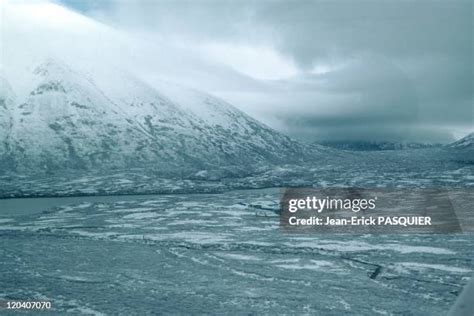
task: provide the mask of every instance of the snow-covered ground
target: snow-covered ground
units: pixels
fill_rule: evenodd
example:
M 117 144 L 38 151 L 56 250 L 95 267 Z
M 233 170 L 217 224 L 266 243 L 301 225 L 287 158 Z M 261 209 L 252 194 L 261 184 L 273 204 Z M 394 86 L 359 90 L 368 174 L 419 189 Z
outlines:
M 186 194 L 104 198 L 92 201 L 88 196 L 65 202 L 58 198 L 56 205 L 39 212 L 15 216 L 6 212 L 0 218 L 0 299 L 35 300 L 51 300 L 56 313 L 71 312 L 101 314 L 144 314 L 149 313 L 194 314 L 204 313 L 219 314 L 319 314 L 332 315 L 351 314 L 364 315 L 383 314 L 445 315 L 473 271 L 474 239 L 471 235 L 331 235 L 287 234 L 279 229 L 279 216 L 272 212 L 263 212 L 255 206 L 277 207 L 280 196 L 280 189 L 234 191 L 218 194 Z
M 160 166 L 147 168 L 131 168 L 123 170 L 104 171 L 100 169 L 88 171 L 72 170 L 66 172 L 48 173 L 10 173 L 0 174 L 0 197 L 53 196 L 104 195 L 172 193 L 202 193 L 221 192 L 236 189 L 275 187 L 359 187 L 366 188 L 399 187 L 403 188 L 418 187 L 445 187 L 470 188 L 474 187 L 474 152 L 470 149 L 461 150 L 449 148 L 430 148 L 409 150 L 370 152 L 352 152 L 333 149 L 327 149 L 322 155 L 315 155 L 314 161 L 308 163 L 275 165 L 269 164 L 216 166 L 212 169 L 181 168 L 180 172 L 162 170 Z

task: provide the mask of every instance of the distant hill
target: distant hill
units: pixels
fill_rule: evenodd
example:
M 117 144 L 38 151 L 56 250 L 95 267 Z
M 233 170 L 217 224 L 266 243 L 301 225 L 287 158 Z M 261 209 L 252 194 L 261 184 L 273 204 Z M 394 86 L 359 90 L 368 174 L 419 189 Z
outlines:
M 339 149 L 347 150 L 360 151 L 371 151 L 394 150 L 417 149 L 425 148 L 438 147 L 442 146 L 441 144 L 431 143 L 424 143 L 402 142 L 389 142 L 363 141 L 327 141 L 323 142 L 318 142 L 318 144 Z
M 470 134 L 455 142 L 448 145 L 448 147 L 453 148 L 462 149 L 466 149 L 471 148 L 469 149 L 474 149 L 474 133 L 470 133 Z

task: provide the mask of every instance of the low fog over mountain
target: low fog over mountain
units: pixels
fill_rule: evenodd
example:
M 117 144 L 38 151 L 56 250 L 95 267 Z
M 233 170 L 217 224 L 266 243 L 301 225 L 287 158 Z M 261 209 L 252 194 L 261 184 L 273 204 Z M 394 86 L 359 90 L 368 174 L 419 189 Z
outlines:
M 34 12 L 27 11 L 32 7 L 17 5 L 7 7 L 6 11 L 15 13 L 6 17 L 6 37 L 2 40 L 7 45 L 2 59 L 1 122 L 0 144 L 1 162 L 5 170 L 42 170 L 106 168 L 123 168 L 137 166 L 146 166 L 162 170 L 202 169 L 226 166 L 255 167 L 260 163 L 268 164 L 301 161 L 318 152 L 317 146 L 303 145 L 262 124 L 226 102 L 209 94 L 156 78 L 150 83 L 140 78 L 132 56 L 123 56 L 124 59 L 110 59 L 123 36 L 106 26 L 53 4 L 38 4 Z M 91 46 L 75 51 L 61 41 L 59 47 L 55 41 L 38 43 L 42 36 L 62 38 L 66 41 L 86 40 L 92 31 L 94 38 L 90 45 L 100 44 L 100 36 L 114 39 L 107 47 Z M 72 29 L 60 27 L 57 23 L 65 21 Z M 17 50 L 15 44 L 27 46 Z M 25 23 L 31 17 L 35 23 Z M 98 49 L 103 49 L 104 55 L 98 54 Z M 20 38 L 28 41 L 20 43 Z
M 2 1 L 2 64 L 16 70 L 15 64 L 27 61 L 35 67 L 50 58 L 69 64 L 88 63 L 93 66 L 107 64 L 120 68 L 152 86 L 164 80 L 206 92 L 219 97 L 276 130 L 308 142 L 379 142 L 402 143 L 449 143 L 472 132 L 473 123 L 471 1 L 436 2 L 430 5 L 428 10 L 423 2 L 394 4 L 382 2 L 376 4 L 309 2 L 293 3 L 290 11 L 284 2 L 203 2 L 181 1 L 175 4 L 158 1 L 113 1 L 95 2 L 62 0 L 57 2 L 70 8 L 42 0 L 30 3 Z M 19 83 L 9 78 L 10 85 L 16 90 Z

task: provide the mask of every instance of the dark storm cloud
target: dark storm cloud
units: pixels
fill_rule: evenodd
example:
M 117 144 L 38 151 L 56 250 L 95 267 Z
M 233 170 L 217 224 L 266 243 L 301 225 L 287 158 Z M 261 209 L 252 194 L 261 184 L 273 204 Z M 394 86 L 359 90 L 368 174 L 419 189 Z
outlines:
M 344 58 L 353 57 L 364 53 L 381 54 L 388 57 L 399 58 L 425 57 L 439 55 L 464 57 L 472 55 L 472 1 L 467 0 L 447 1 L 386 1 L 382 0 L 336 1 L 219 1 L 212 0 L 193 1 L 109 1 L 101 2 L 108 10 L 108 14 L 117 17 L 115 21 L 131 27 L 162 31 L 166 30 L 172 33 L 184 34 L 205 39 L 257 41 L 272 43 L 304 65 L 308 65 L 320 59 L 332 60 L 338 57 Z M 83 1 L 63 0 L 71 4 L 78 3 L 78 7 L 87 7 Z M 91 7 L 97 10 L 97 4 Z
M 316 135 L 325 139 L 333 138 L 336 140 L 348 138 L 363 140 L 397 140 L 405 138 L 415 141 L 449 141 L 446 127 L 461 126 L 472 128 L 473 118 L 472 73 L 453 62 L 448 65 L 439 62 L 408 71 L 398 66 L 390 59 L 385 58 L 381 59 L 367 57 L 345 66 L 341 69 L 324 74 L 314 76 L 314 82 L 306 80 L 300 91 L 319 91 L 330 98 L 316 97 L 317 102 L 307 106 L 307 111 L 290 112 L 280 118 L 292 127 L 295 135 L 309 139 Z M 329 107 L 332 111 L 319 111 Z
M 380 54 L 388 57 L 399 58 L 424 57 L 438 54 L 442 55 L 471 56 L 472 44 L 469 35 L 472 39 L 472 1 L 377 1 L 312 1 L 271 3 L 266 7 L 258 10 L 263 21 L 272 26 L 285 40 L 280 43 L 281 48 L 287 51 L 302 63 L 309 64 L 320 58 L 333 58 L 334 55 L 344 57 L 356 56 L 362 53 Z
M 168 40 L 173 38 L 198 46 L 206 42 L 240 44 L 257 47 L 270 47 L 295 64 L 299 72 L 295 77 L 268 83 L 268 88 L 258 94 L 214 91 L 248 112 L 294 135 L 310 139 L 342 138 L 347 137 L 365 139 L 377 137 L 423 139 L 434 138 L 446 140 L 451 131 L 466 132 L 473 129 L 473 48 L 472 1 L 431 1 L 427 0 L 413 1 L 223 1 L 146 1 L 108 1 L 103 9 L 95 7 L 89 13 L 102 20 L 130 31 L 158 34 Z M 255 60 L 256 65 L 263 60 Z

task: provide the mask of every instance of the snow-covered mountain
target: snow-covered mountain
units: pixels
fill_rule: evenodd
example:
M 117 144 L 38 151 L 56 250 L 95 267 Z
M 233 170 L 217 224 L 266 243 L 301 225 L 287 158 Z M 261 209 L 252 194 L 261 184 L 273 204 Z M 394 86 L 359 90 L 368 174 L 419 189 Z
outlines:
M 305 146 L 267 127 L 225 102 L 208 94 L 164 82 L 152 87 L 128 73 L 105 67 L 101 69 L 84 67 L 80 69 L 56 60 L 49 59 L 24 72 L 18 89 L 10 85 L 8 76 L 3 76 L 0 98 L 0 159 L 3 170 L 20 171 L 107 168 L 151 167 L 162 170 L 189 168 L 202 169 L 225 166 L 254 166 L 260 163 L 283 163 L 305 159 L 316 153 L 316 149 Z
M 453 148 L 462 149 L 474 149 L 474 133 L 470 133 L 470 134 L 455 142 L 450 144 L 449 147 Z

